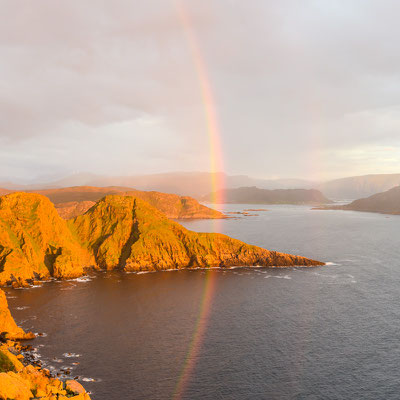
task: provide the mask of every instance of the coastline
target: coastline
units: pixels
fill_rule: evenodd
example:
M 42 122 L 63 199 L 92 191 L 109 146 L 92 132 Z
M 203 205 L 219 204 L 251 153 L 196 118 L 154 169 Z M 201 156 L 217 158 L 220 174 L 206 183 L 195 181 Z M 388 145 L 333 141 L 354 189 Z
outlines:
M 89 394 L 78 381 L 72 379 L 63 381 L 53 376 L 48 369 L 42 367 L 41 363 L 32 354 L 30 345 L 24 346 L 21 341 L 34 339 L 36 336 L 31 332 L 25 333 L 22 328 L 18 327 L 11 314 L 4 290 L 0 289 L 0 329 L 1 333 L 0 340 L 0 398 L 20 400 L 38 399 L 49 400 L 62 400 L 66 399 L 85 400 L 90 400 Z

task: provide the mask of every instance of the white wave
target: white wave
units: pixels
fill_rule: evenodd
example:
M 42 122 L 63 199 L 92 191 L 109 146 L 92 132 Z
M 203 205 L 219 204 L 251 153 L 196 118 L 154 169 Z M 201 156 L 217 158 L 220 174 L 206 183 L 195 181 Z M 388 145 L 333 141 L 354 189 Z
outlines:
M 19 306 L 21 307 L 16 307 L 16 310 L 24 310 L 30 308 L 29 306 Z
M 93 280 L 89 277 L 79 277 L 81 278 L 76 278 L 76 282 L 88 282 Z
M 81 354 L 75 353 L 63 353 L 63 356 L 67 358 L 77 358 L 81 357 Z
M 99 381 L 98 379 L 90 378 L 88 377 L 84 377 L 80 379 L 85 382 L 92 382 Z
M 325 262 L 326 266 L 330 266 L 341 265 L 333 262 L 326 262 L 326 264 Z

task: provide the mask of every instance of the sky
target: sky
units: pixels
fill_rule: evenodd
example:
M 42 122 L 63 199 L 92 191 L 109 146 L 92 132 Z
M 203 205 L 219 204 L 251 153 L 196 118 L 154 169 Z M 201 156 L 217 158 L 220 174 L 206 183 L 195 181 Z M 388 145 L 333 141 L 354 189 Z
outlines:
M 86 172 L 110 175 L 130 175 L 176 171 L 210 171 L 210 147 L 201 82 L 189 37 L 195 42 L 213 98 L 212 107 L 218 121 L 221 150 L 215 154 L 219 164 L 227 174 L 245 174 L 260 178 L 300 178 L 318 180 L 373 173 L 400 173 L 400 52 L 398 48 L 400 4 L 397 0 L 247 0 L 84 0 L 0 0 L 0 180 L 27 181 L 59 178 L 73 173 Z M 184 9 L 190 27 L 183 24 L 178 13 Z

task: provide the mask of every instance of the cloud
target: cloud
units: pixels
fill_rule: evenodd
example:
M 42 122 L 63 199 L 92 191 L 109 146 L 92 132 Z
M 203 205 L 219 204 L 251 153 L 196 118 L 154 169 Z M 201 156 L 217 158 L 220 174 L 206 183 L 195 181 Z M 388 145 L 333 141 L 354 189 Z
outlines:
M 100 172 L 133 174 L 148 171 L 209 169 L 209 147 L 199 82 L 189 45 L 173 1 L 151 0 L 146 2 L 118 0 L 113 2 L 98 1 L 4 0 L 2 4 L 2 23 L 0 27 L 0 176 L 35 178 L 49 169 L 63 173 L 78 169 Z M 400 6 L 396 1 L 348 0 L 331 1 L 261 0 L 242 2 L 235 0 L 178 0 L 189 16 L 213 89 L 220 121 L 226 171 L 261 176 L 287 176 L 327 178 L 371 171 L 396 172 L 396 156 L 381 156 L 383 148 L 400 148 L 398 132 L 400 118 L 400 55 L 396 47 L 400 29 L 396 19 Z

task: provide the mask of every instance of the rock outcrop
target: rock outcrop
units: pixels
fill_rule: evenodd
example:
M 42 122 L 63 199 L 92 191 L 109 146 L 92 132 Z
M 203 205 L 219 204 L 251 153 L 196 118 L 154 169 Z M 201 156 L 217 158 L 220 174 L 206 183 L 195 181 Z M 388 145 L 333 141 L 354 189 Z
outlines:
M 74 202 L 59 203 L 55 205 L 57 211 L 61 218 L 66 220 L 71 219 L 84 214 L 88 210 L 95 205 L 95 201 L 72 201 Z
M 35 338 L 32 333 L 26 333 L 20 328 L 16 324 L 10 313 L 4 291 L 0 290 L 0 332 L 2 333 L 0 347 L 0 399 L 27 400 L 32 399 L 55 400 L 69 399 L 80 400 L 90 400 L 90 396 L 78 382 L 71 380 L 65 383 L 51 376 L 48 370 L 43 369 L 39 366 L 33 366 L 27 361 L 21 353 L 22 346 L 14 340 L 29 339 Z
M 11 315 L 10 311 L 8 307 L 8 303 L 4 291 L 0 289 L 0 333 L 4 339 L 5 338 L 15 340 L 23 340 L 30 339 L 34 338 L 34 334 L 30 333 L 25 333 L 22 328 L 18 327 Z
M 116 194 L 141 198 L 165 214 L 168 218 L 175 219 L 216 219 L 225 218 L 225 215 L 220 212 L 200 204 L 197 200 L 187 196 L 181 196 L 174 194 L 162 193 L 154 191 L 144 191 L 136 190 L 124 187 L 104 187 L 79 186 L 66 188 L 39 190 L 34 192 L 48 197 L 53 203 L 62 218 L 69 219 L 84 214 L 87 210 L 93 206 L 95 202 L 107 195 Z
M 200 267 L 218 267 L 258 265 L 265 266 L 322 265 L 323 263 L 305 258 L 266 250 L 217 233 L 196 233 L 186 229 L 174 221 L 170 221 L 166 216 L 139 198 L 113 195 L 106 197 L 100 201 L 84 215 L 67 222 L 75 236 L 79 238 L 81 244 L 93 254 L 98 267 L 109 270 L 118 268 L 128 271 L 142 271 Z
M 50 277 L 61 278 L 71 278 L 78 277 L 84 274 L 84 268 L 92 264 L 91 256 L 78 242 L 66 225 L 65 221 L 60 218 L 51 202 L 46 198 L 38 194 L 15 193 L 0 197 L 0 284 L 11 282 L 18 284 L 31 280 L 46 279 Z
M 313 189 L 276 189 L 274 190 L 262 189 L 255 187 L 240 187 L 242 188 L 226 189 L 211 193 L 201 199 L 204 201 L 210 201 L 214 199 L 220 199 L 218 200 L 225 203 L 246 204 L 315 204 L 332 203 L 332 201 L 326 198 L 320 191 Z

